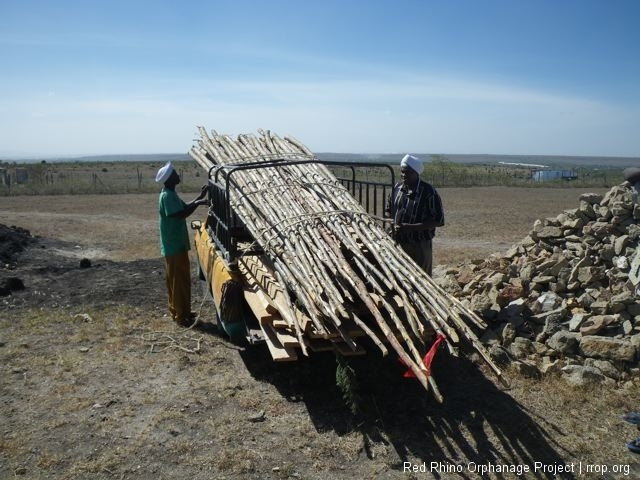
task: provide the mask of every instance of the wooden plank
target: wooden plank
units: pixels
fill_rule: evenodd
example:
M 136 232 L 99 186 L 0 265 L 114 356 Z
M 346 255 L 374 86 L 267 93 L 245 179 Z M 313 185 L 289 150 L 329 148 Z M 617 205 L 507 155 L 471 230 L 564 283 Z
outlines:
M 295 349 L 290 347 L 286 347 L 282 345 L 272 328 L 265 328 L 262 322 L 258 322 L 263 333 L 265 341 L 273 360 L 277 362 L 291 361 L 295 361 L 298 359 L 297 354 Z
M 241 257 L 238 261 L 238 267 L 242 276 L 246 292 L 247 291 L 255 296 L 254 300 L 254 304 L 259 311 L 263 310 L 272 314 L 278 311 L 271 298 L 269 298 L 258 281 L 257 275 L 261 268 L 259 262 L 255 261 L 255 257 Z
M 277 281 L 274 274 L 268 266 L 268 260 L 263 256 L 243 256 L 238 259 L 238 267 L 245 270 L 244 275 L 247 281 L 254 282 L 264 293 L 267 300 L 271 305 L 273 309 L 278 310 L 278 302 L 284 301 L 281 285 Z
M 265 318 L 261 321 L 270 322 L 274 327 L 275 328 L 288 328 L 288 324 L 287 323 L 281 316 L 277 315 L 278 316 L 271 316 L 271 318 Z
M 244 290 L 244 297 L 249 307 L 255 316 L 258 321 L 260 321 L 264 319 L 273 318 L 273 313 L 269 311 L 268 306 L 257 292 L 245 289 Z
M 272 322 L 266 321 L 262 321 L 261 326 L 263 330 L 270 330 L 276 337 L 280 345 L 285 348 L 290 347 L 296 348 L 300 346 L 299 342 L 296 336 L 282 329 L 274 327 Z
M 296 348 L 300 348 L 300 344 L 297 338 L 293 335 L 286 333 L 280 332 L 276 332 L 277 337 L 285 349 L 291 348 L 295 349 Z
M 320 339 L 339 338 L 340 334 L 336 331 L 331 331 L 326 334 L 321 334 L 316 331 L 313 324 L 312 320 L 308 316 L 298 309 L 297 308 L 293 310 L 295 314 L 302 331 L 305 336 L 312 339 Z M 332 328 L 329 324 L 325 325 L 327 329 Z
M 294 321 L 291 317 L 287 318 L 287 312 L 295 311 L 299 319 L 302 314 L 295 306 L 291 304 L 285 291 L 278 281 L 274 272 L 269 266 L 269 260 L 264 256 L 245 256 L 238 260 L 239 267 L 241 265 L 245 276 L 256 285 L 266 301 L 268 302 L 269 306 L 265 307 L 267 311 L 275 314 L 280 313 L 281 318 L 288 323 L 288 325 L 292 330 L 294 327 Z

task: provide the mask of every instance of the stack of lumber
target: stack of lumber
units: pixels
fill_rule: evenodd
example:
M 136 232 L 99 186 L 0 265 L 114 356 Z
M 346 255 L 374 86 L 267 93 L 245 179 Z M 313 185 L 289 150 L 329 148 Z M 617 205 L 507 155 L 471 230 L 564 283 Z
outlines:
M 363 208 L 340 183 L 327 167 L 318 162 L 306 146 L 290 136 L 282 138 L 270 131 L 239 135 L 235 138 L 199 127 L 200 137 L 188 153 L 199 165 L 213 176 L 216 170 L 221 170 L 217 176 L 219 182 L 229 182 L 230 206 L 265 253 L 271 283 L 276 285 L 277 293 L 265 291 L 264 283 L 256 279 L 256 294 L 267 298 L 291 332 L 292 341 L 306 354 L 314 339 L 338 337 L 355 353 L 360 349 L 352 332 L 360 332 L 369 337 L 385 356 L 390 347 L 427 390 L 431 390 L 437 400 L 442 401 L 436 383 L 422 359 L 429 347 L 425 341 L 433 331 L 443 338 L 452 353 L 462 339 L 474 348 L 502 381 L 501 372 L 493 363 L 469 324 L 485 329 L 484 321 L 443 290 L 411 260 L 384 229 Z M 234 166 L 258 162 L 270 162 L 279 166 L 236 171 L 228 177 L 224 174 Z M 247 276 L 252 266 L 239 261 Z M 293 165 L 293 161 L 311 160 Z M 278 335 L 275 327 L 270 333 Z

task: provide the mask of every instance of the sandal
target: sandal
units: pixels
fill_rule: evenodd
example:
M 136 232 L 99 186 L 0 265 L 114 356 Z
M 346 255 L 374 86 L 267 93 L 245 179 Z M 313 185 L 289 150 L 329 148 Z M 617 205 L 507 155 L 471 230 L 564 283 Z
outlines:
M 638 437 L 638 438 L 626 444 L 627 448 L 632 452 L 640 454 L 640 437 Z
M 622 416 L 622 419 L 627 422 L 632 424 L 639 425 L 640 427 L 640 413 L 636 412 L 631 412 Z

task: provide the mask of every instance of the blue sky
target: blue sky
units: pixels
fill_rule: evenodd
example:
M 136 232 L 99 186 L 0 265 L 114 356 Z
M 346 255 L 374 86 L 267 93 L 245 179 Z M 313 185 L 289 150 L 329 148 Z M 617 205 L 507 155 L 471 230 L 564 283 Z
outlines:
M 187 152 L 196 137 L 197 124 L 227 134 L 255 132 L 261 128 L 296 137 L 316 152 L 387 153 L 470 153 L 546 155 L 640 156 L 640 0 L 501 0 L 239 1 L 56 1 L 0 0 L 0 156 L 154 153 Z

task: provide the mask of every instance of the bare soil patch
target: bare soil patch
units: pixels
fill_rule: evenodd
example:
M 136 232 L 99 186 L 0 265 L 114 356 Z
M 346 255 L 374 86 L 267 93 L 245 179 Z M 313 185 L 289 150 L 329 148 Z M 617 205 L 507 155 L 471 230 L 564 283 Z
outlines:
M 605 391 L 571 388 L 554 378 L 528 380 L 510 372 L 511 389 L 504 389 L 465 356 L 455 359 L 440 351 L 433 368 L 446 402 L 438 406 L 415 381 L 402 378 L 403 371 L 394 359 L 383 359 L 370 347 L 370 355 L 352 361 L 358 384 L 358 413 L 349 410 L 335 384 L 336 359 L 330 352 L 289 364 L 274 364 L 263 347 L 236 347 L 209 328 L 177 329 L 166 315 L 163 265 L 157 249 L 156 195 L 7 197 L 0 206 L 0 224 L 21 226 L 37 236 L 3 259 L 0 284 L 10 277 L 20 277 L 26 287 L 0 299 L 0 478 L 113 479 L 193 478 L 198 479 L 264 479 L 603 478 L 599 473 L 585 474 L 587 466 L 604 465 L 610 470 L 604 478 L 640 478 L 639 456 L 628 452 L 624 444 L 639 433 L 619 418 L 623 412 L 638 409 L 639 388 L 618 386 Z M 579 192 L 569 189 L 442 189 L 448 222 L 436 241 L 438 263 L 452 263 L 502 250 L 528 233 L 535 218 L 553 216 L 576 205 Z M 554 470 L 521 475 L 493 473 L 480 477 L 473 466 L 535 466 L 535 461 Z M 193 275 L 193 305 L 203 319 L 211 319 L 212 307 Z M 575 472 L 554 476 L 556 466 L 575 464 Z M 427 472 L 407 472 L 405 462 L 418 466 L 425 462 Z M 91 267 L 80 268 L 82 258 L 90 259 Z M 623 473 L 612 472 L 617 464 Z

